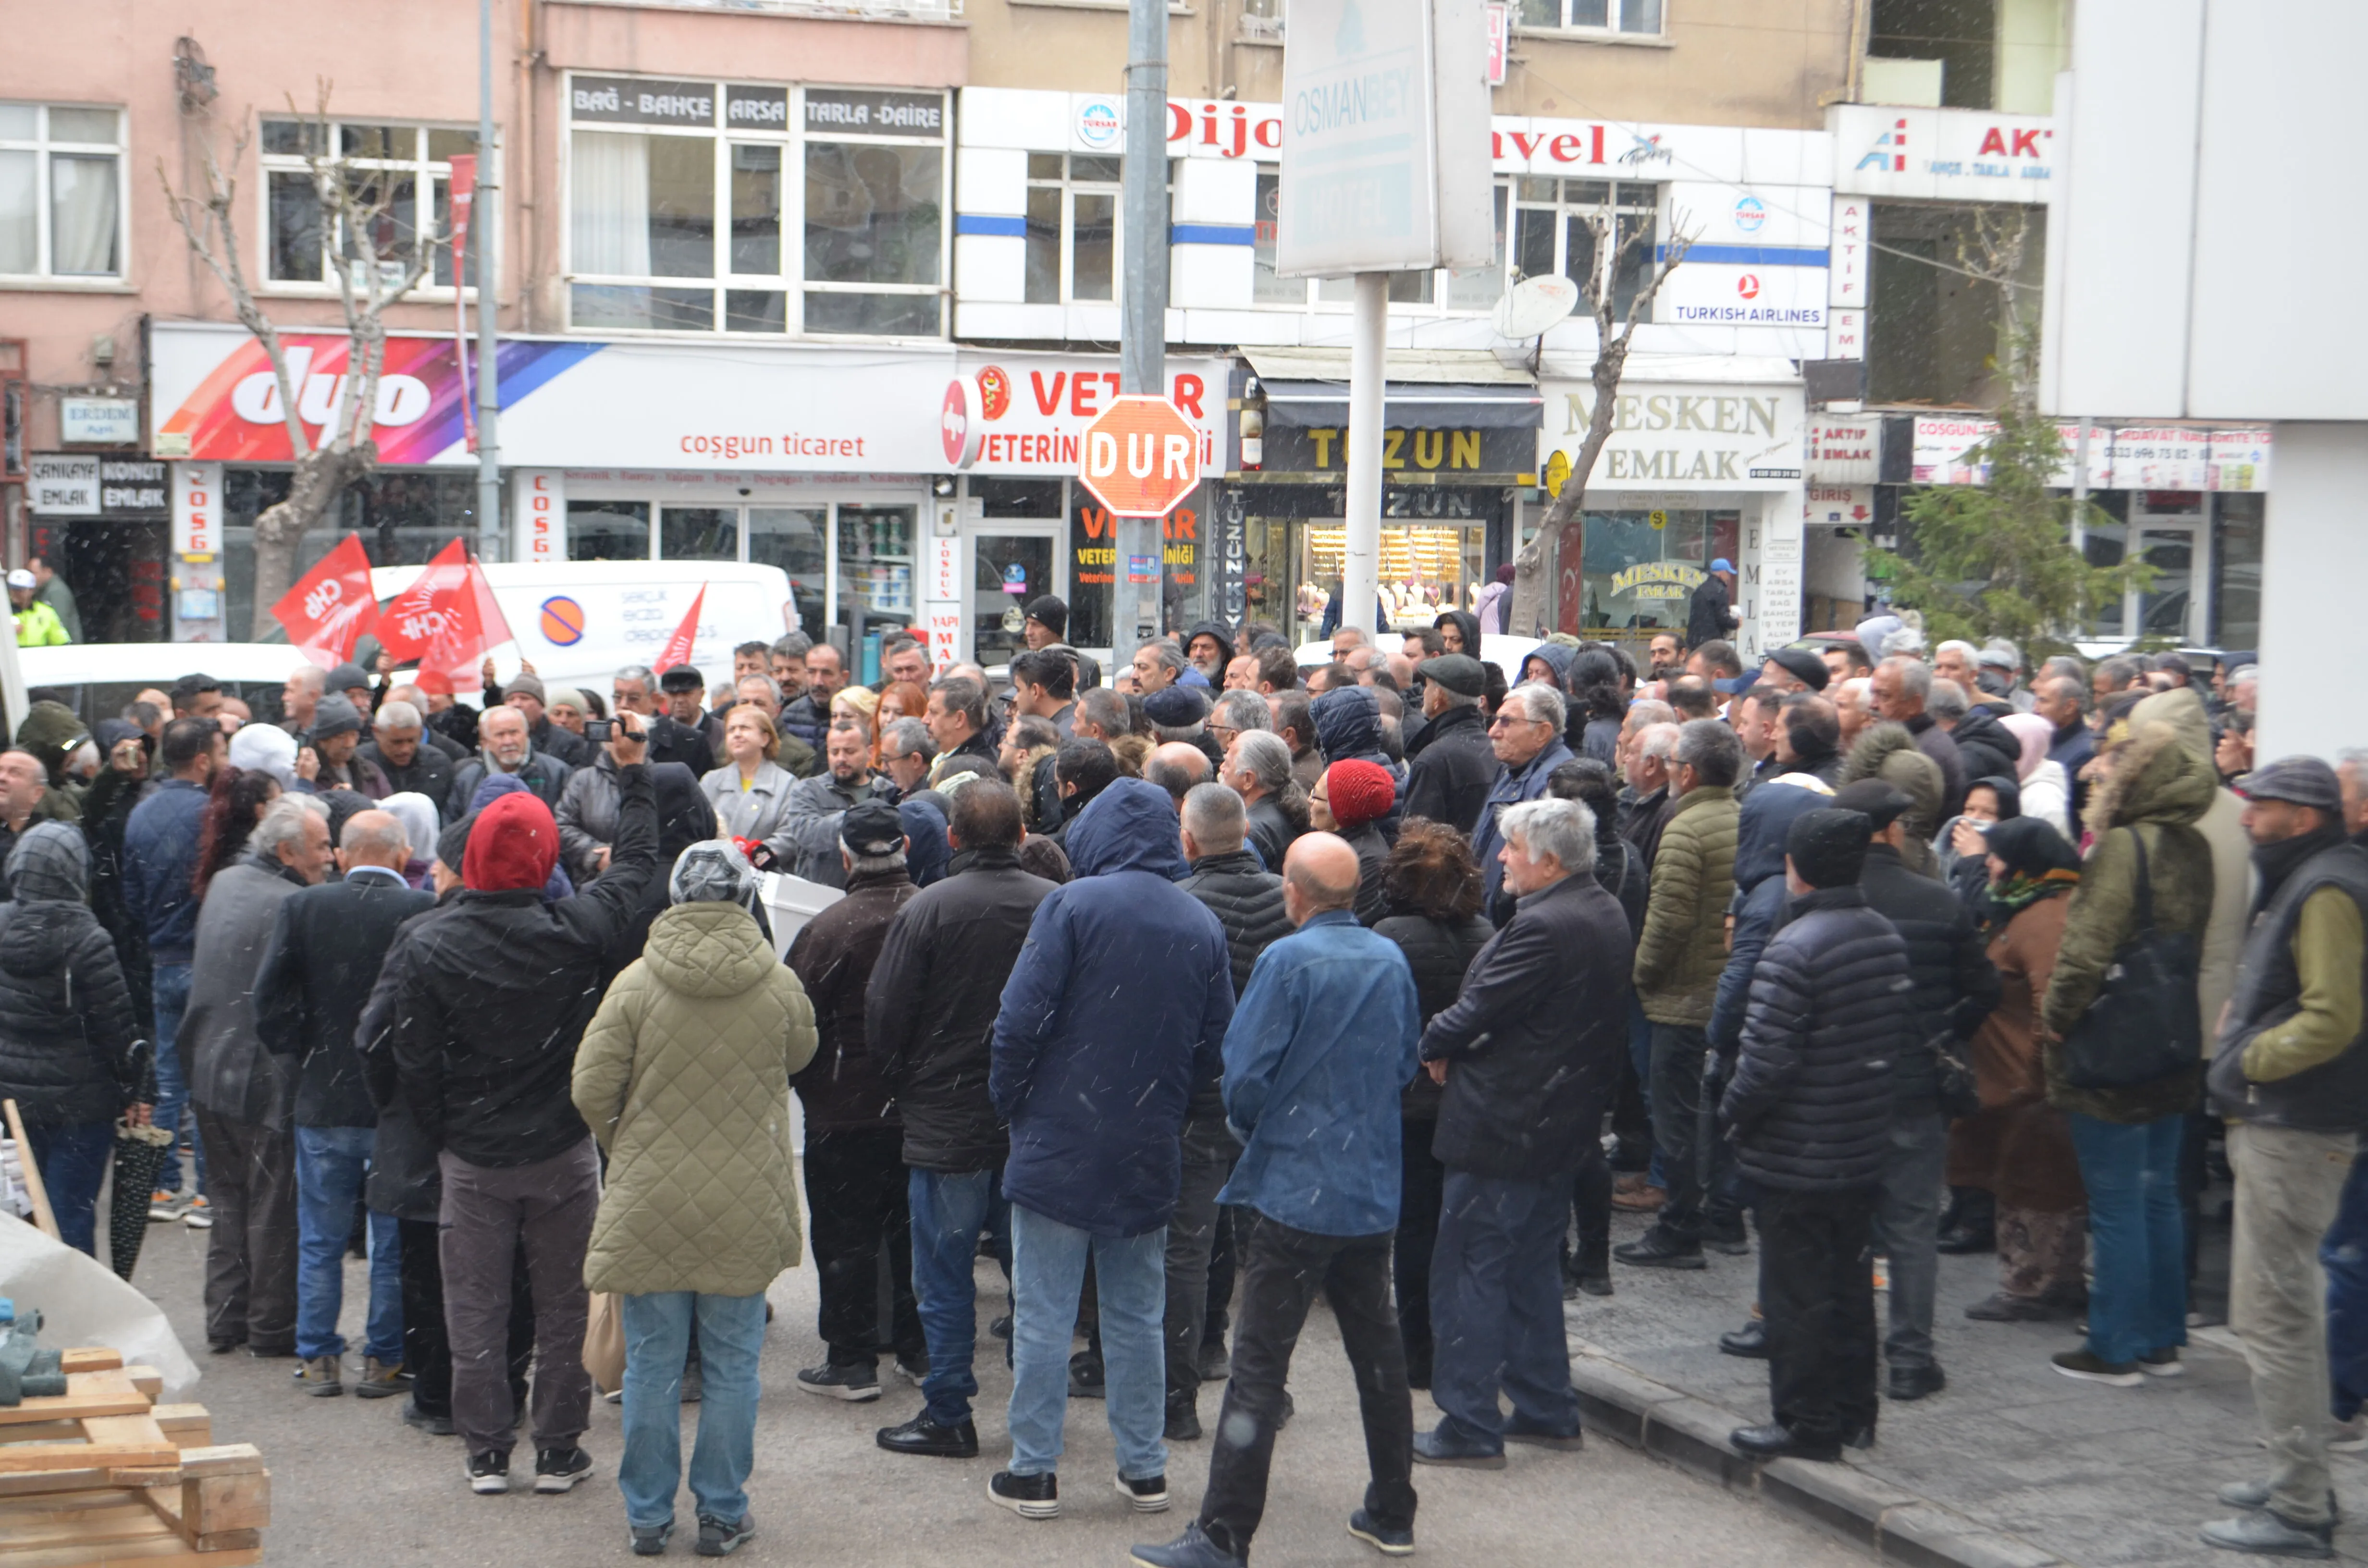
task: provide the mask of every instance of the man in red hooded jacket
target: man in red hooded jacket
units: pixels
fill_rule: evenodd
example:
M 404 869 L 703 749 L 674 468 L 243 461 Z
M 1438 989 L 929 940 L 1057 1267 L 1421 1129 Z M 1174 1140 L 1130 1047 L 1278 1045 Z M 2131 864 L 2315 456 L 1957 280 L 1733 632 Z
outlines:
M 536 1369 L 531 1401 L 537 1492 L 567 1492 L 590 1471 L 578 1440 L 589 1419 L 590 1382 L 580 1358 L 588 1307 L 582 1267 L 599 1194 L 598 1152 L 571 1099 L 572 1067 L 583 1031 L 601 997 L 603 977 L 633 956 L 620 951 L 656 866 L 656 817 L 640 722 L 622 712 L 609 750 L 618 768 L 620 808 L 609 870 L 574 897 L 546 903 L 542 891 L 559 854 L 558 828 L 548 807 L 529 793 L 505 794 L 470 819 L 461 869 L 465 890 L 438 917 L 416 924 L 389 955 L 388 971 L 399 974 L 390 1043 L 404 1098 L 426 1140 L 440 1150 L 442 1258 L 454 1419 L 467 1443 L 469 1483 L 477 1493 L 507 1492 L 515 1410 L 508 1382 L 507 1339 L 513 1258 L 523 1244 L 536 1313 Z

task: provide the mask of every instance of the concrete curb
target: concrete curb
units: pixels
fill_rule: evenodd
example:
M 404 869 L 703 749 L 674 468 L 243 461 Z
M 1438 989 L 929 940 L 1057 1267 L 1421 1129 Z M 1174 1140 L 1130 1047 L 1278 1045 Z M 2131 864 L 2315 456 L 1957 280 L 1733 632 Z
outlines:
M 1729 1490 L 1749 1493 L 1872 1551 L 1880 1560 L 1918 1568 L 2071 1568 L 2061 1557 L 1854 1467 L 1782 1460 L 1760 1463 L 1737 1455 L 1726 1441 L 1733 1429 L 1751 1423 L 1740 1415 L 1663 1383 L 1589 1347 L 1571 1357 L 1571 1374 L 1586 1423 L 1596 1431 L 1676 1464 Z

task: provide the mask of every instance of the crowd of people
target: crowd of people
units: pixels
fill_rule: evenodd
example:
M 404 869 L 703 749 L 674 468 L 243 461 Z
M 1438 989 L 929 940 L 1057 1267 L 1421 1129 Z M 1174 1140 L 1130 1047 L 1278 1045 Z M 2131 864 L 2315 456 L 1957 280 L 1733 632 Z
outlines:
M 1615 1292 L 1617 1269 L 1702 1269 L 1706 1252 L 1759 1255 L 1757 1300 L 1720 1349 L 1769 1361 L 1771 1419 L 1732 1435 L 1740 1454 L 1828 1460 L 1875 1442 L 1882 1403 L 1934 1397 L 1937 1256 L 1995 1250 L 1999 1283 L 1969 1319 L 2086 1321 L 2055 1370 L 2122 1390 L 2181 1371 L 2204 1178 L 2222 1133 L 2235 1187 L 2234 1319 L 2250 1355 L 2270 1470 L 2228 1487 L 2214 1545 L 2306 1557 L 2330 1551 L 2329 1442 L 2368 1442 L 2368 1177 L 2351 1174 L 2364 1109 L 2368 757 L 2253 759 L 2250 658 L 2198 669 L 2173 653 L 2027 665 L 2011 644 L 1939 643 L 1894 615 L 1744 664 L 1714 626 L 1628 648 L 1550 638 L 1507 672 L 1461 610 L 1391 649 L 1351 626 L 1305 671 L 1278 628 L 1206 623 L 1133 650 L 1108 682 L 1043 597 L 1004 677 L 892 638 L 869 685 L 829 642 L 743 643 L 718 704 L 693 668 L 619 670 L 606 697 L 490 668 L 483 710 L 352 665 L 296 672 L 272 724 L 194 675 L 85 735 L 70 709 L 38 703 L 0 762 L 0 1085 L 19 1100 L 67 1242 L 91 1250 L 116 1120 L 174 1134 L 150 1218 L 211 1228 L 204 1307 L 210 1350 L 289 1358 L 302 1393 L 400 1398 L 413 1426 L 461 1437 L 471 1488 L 504 1493 L 523 1424 L 539 1493 L 575 1487 L 595 1389 L 623 1405 L 619 1479 L 634 1553 L 666 1551 L 684 1475 L 677 1406 L 702 1402 L 688 1474 L 702 1555 L 746 1542 L 766 1288 L 812 1246 L 825 1356 L 795 1386 L 842 1402 L 880 1401 L 883 1358 L 920 1397 L 876 1442 L 913 1458 L 976 1457 L 981 1256 L 1008 1281 L 1009 1452 L 986 1494 L 1024 1519 L 1055 1517 L 1068 1402 L 1099 1400 L 1131 1506 L 1168 1509 L 1169 1443 L 1211 1443 L 1197 1516 L 1175 1540 L 1133 1550 L 1144 1568 L 1230 1568 L 1249 1559 L 1302 1324 L 1321 1290 L 1350 1360 L 1372 1473 L 1347 1529 L 1386 1555 L 1414 1549 L 1416 1465 L 1503 1469 L 1508 1444 L 1580 1448 L 1563 1304 Z M 761 871 L 835 890 L 778 953 Z M 347 1248 L 369 1256 L 365 1343 L 337 1334 Z M 1650 1217 L 1635 1240 L 1611 1245 L 1614 1210 Z

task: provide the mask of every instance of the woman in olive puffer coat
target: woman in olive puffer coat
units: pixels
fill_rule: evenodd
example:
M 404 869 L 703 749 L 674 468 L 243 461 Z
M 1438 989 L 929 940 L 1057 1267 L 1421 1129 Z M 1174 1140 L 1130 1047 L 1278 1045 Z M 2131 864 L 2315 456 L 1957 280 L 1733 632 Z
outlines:
M 2140 1381 L 2140 1364 L 2174 1369 L 2186 1336 L 2185 1256 L 2177 1172 L 2186 1114 L 2196 1104 L 2203 1070 L 2201 1055 L 2152 1083 L 2113 1089 L 2082 1088 L 2069 1082 L 2063 1042 L 2095 1002 L 2120 949 L 2140 931 L 2140 852 L 2154 924 L 2160 931 L 2191 935 L 2200 947 L 2211 914 L 2215 882 L 2211 846 L 2196 827 L 2216 795 L 2217 776 L 2167 724 L 2116 722 L 2100 740 L 2097 764 L 2108 776 L 2093 785 L 2083 817 L 2094 842 L 2065 913 L 2064 932 L 2042 1012 L 2047 1100 L 2066 1114 L 2089 1199 L 2093 1270 L 2087 1345 L 2054 1357 L 2065 1376 L 2129 1387 Z
M 60 822 L 34 824 L 18 839 L 6 864 L 14 901 L 0 905 L 0 1095 L 15 1098 L 65 1243 L 95 1256 L 95 1206 L 114 1150 L 113 1121 L 140 1100 L 146 1059 L 131 995 L 113 943 L 88 904 L 89 853 L 81 829 Z
M 654 922 L 643 955 L 614 981 L 586 1033 L 575 1065 L 572 1099 L 609 1157 L 607 1183 L 586 1255 L 586 1284 L 620 1296 L 627 1357 L 622 1391 L 625 1447 L 618 1475 L 636 1543 L 661 1549 L 672 1525 L 680 1465 L 677 1410 L 692 1320 L 696 1315 L 705 1389 L 689 1475 L 704 1545 L 729 1551 L 751 1531 L 744 1486 L 751 1467 L 766 1288 L 801 1257 L 798 1199 L 791 1143 L 789 1077 L 814 1055 L 817 1039 L 812 1007 L 795 974 L 780 962 L 750 911 L 757 881 L 744 856 L 726 841 L 703 841 L 683 851 L 669 880 L 673 904 Z

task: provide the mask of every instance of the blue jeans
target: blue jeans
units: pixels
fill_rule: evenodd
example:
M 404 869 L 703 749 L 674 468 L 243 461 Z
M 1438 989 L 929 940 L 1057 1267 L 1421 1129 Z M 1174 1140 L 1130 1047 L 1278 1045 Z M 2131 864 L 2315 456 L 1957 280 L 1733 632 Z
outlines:
M 27 1129 L 27 1139 L 47 1190 L 63 1244 L 95 1256 L 95 1205 L 112 1163 L 115 1142 L 111 1121 L 82 1124 Z
M 343 1259 L 355 1210 L 363 1191 L 374 1131 L 366 1128 L 295 1128 L 298 1242 L 296 1349 L 302 1358 L 342 1355 L 348 1346 L 336 1329 L 342 1307 Z M 370 1287 L 365 1354 L 391 1367 L 403 1361 L 402 1292 L 400 1234 L 396 1219 L 372 1211 L 369 1214 Z
M 2073 1111 L 2066 1115 L 2089 1201 L 2094 1275 L 2089 1312 L 2089 1348 L 2098 1358 L 2118 1365 L 2186 1342 L 2183 1235 L 2177 1179 L 2183 1119 L 2175 1114 L 2135 1125 L 2116 1124 Z
M 2368 1152 L 2356 1157 L 2341 1195 L 2337 1219 L 2324 1235 L 2319 1254 L 2327 1277 L 2326 1333 L 2331 1376 L 2331 1413 L 2338 1421 L 2349 1421 L 2368 1403 Z
M 1563 1316 L 1558 1250 L 1569 1210 L 1571 1182 L 1565 1177 L 1532 1183 L 1487 1177 L 1449 1168 L 1431 1273 L 1432 1398 L 1445 1416 L 1441 1430 L 1486 1449 L 1501 1449 L 1505 1421 L 1499 1403 L 1499 1389 L 1512 1400 L 1515 1414 L 1530 1429 L 1567 1435 L 1579 1430 L 1579 1407 L 1571 1383 Z
M 1164 1343 L 1166 1227 L 1123 1240 L 1098 1237 L 1015 1205 L 1011 1206 L 1014 1248 L 1014 1383 L 1008 1422 L 1014 1450 L 1009 1471 L 1019 1477 L 1053 1472 L 1062 1451 L 1070 1349 L 1087 1260 L 1090 1254 L 1095 1270 L 1105 1367 L 1106 1408 L 1121 1475 L 1133 1481 L 1162 1476 L 1166 1469 Z
M 990 1222 L 997 1236 L 1009 1236 L 1009 1207 L 999 1192 L 999 1173 L 993 1170 L 955 1174 L 910 1169 L 906 1179 L 913 1260 L 913 1285 L 928 1348 L 928 1372 L 921 1386 L 929 1419 L 944 1426 L 969 1424 L 978 1386 L 973 1369 L 976 1335 L 974 1270 L 980 1231 Z
M 673 1291 L 620 1296 L 626 1351 L 622 1392 L 623 1453 L 618 1467 L 630 1525 L 647 1528 L 673 1522 L 675 1494 L 682 1477 L 680 1445 L 681 1383 L 695 1313 L 704 1387 L 689 1479 L 698 1516 L 735 1523 L 748 1514 L 745 1485 L 753 1466 L 754 1429 L 759 1395 L 758 1360 L 765 1324 L 764 1294 L 741 1297 Z
M 1628 1000 L 1628 1017 L 1630 1058 L 1645 1103 L 1649 1133 L 1652 1028 L 1632 986 Z M 1667 1184 L 1663 1160 L 1657 1139 L 1653 1138 L 1649 1159 L 1647 1180 L 1654 1187 L 1666 1191 Z
M 155 1023 L 154 1067 L 158 1096 L 154 1111 L 154 1123 L 175 1133 L 156 1178 L 157 1187 L 168 1191 L 180 1191 L 181 1169 L 176 1147 L 186 1138 L 194 1150 L 195 1192 L 205 1191 L 205 1156 L 190 1112 L 187 1077 L 176 1049 L 177 1032 L 188 1001 L 192 971 L 188 963 L 156 963 L 153 971 L 153 994 Z

